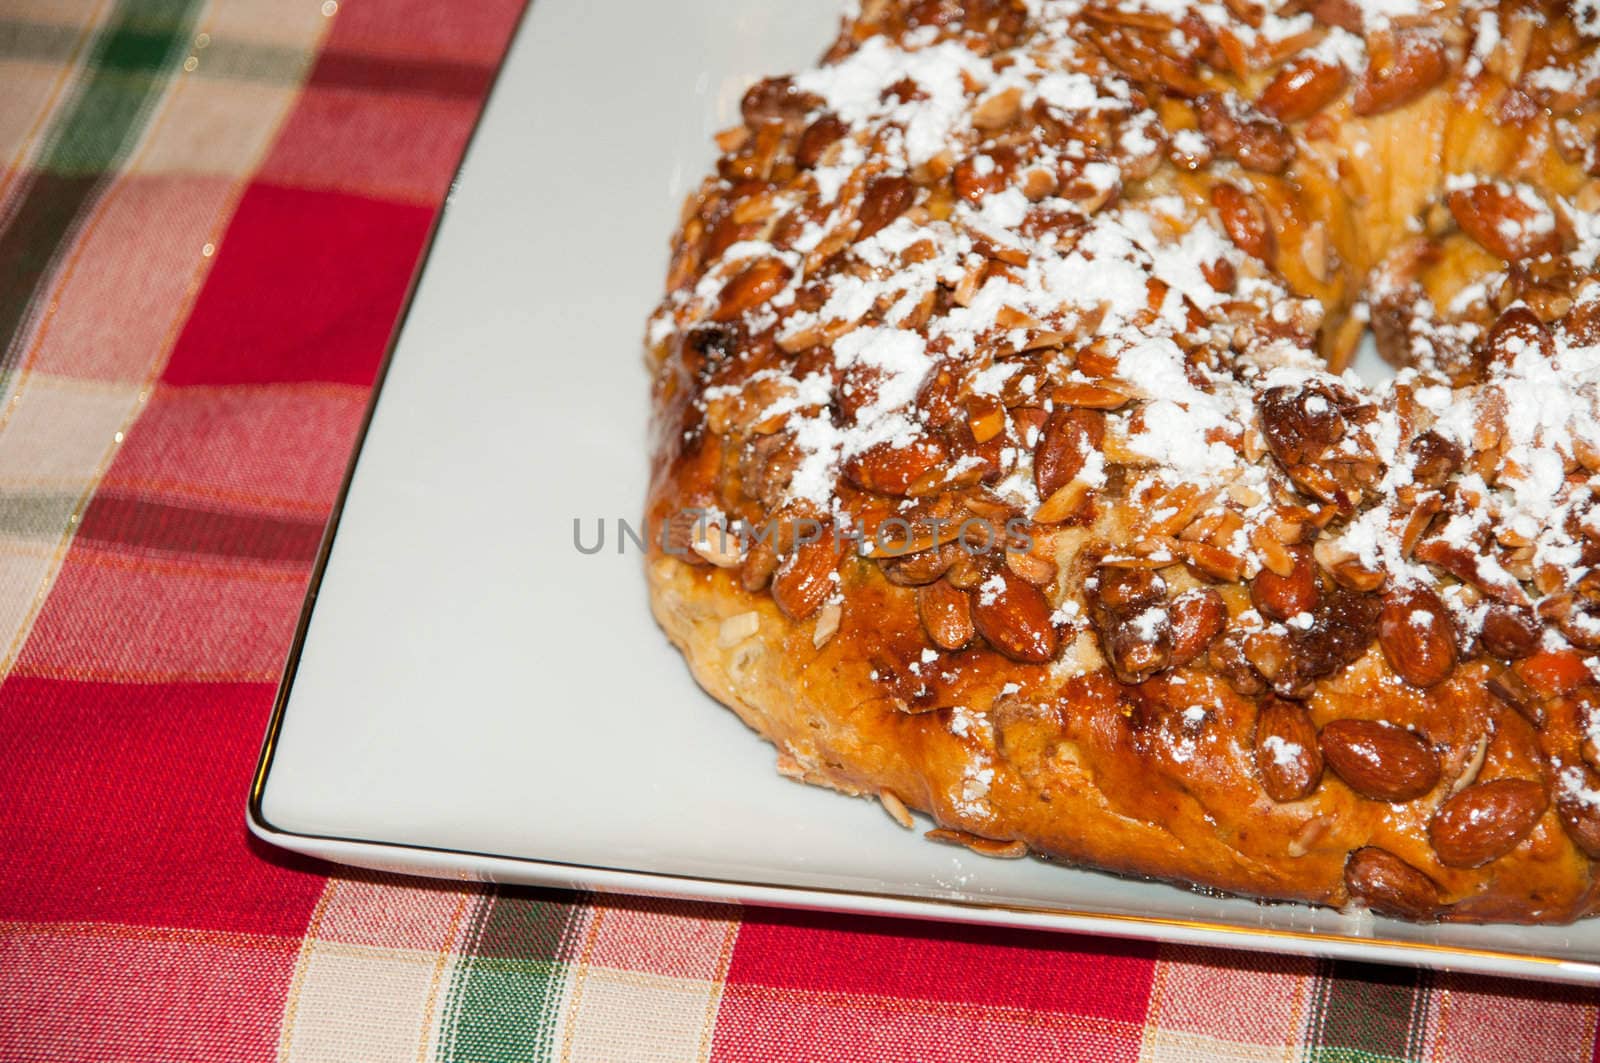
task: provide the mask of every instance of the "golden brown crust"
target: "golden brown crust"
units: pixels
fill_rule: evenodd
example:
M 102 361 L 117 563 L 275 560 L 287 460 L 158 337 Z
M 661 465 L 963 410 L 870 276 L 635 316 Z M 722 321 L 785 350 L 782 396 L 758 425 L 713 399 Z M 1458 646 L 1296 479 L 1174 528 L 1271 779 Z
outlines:
M 1560 923 L 1592 912 L 1600 841 L 1600 672 L 1600 523 L 1587 516 L 1600 456 L 1599 160 L 1593 142 L 1600 64 L 1592 29 L 1566 10 L 1456 5 L 1397 19 L 1341 4 L 1261 10 L 1231 26 L 1152 2 L 1152 6 L 869 1 L 818 71 L 755 86 L 718 169 L 686 206 L 666 300 L 651 326 L 659 439 L 650 503 L 652 607 L 703 686 L 776 744 L 786 774 L 930 813 L 949 838 L 1001 856 L 1027 849 L 1090 866 L 1269 898 L 1369 907 L 1403 917 Z M 1409 369 L 1379 390 L 1317 370 L 1314 351 L 1338 363 L 1358 336 L 1365 304 L 1383 353 Z
M 853 636 L 884 621 L 877 601 L 847 595 L 838 638 L 815 648 L 810 626 L 789 623 L 771 601 L 739 591 L 726 573 L 659 558 L 649 566 L 654 613 L 704 688 L 777 746 L 784 774 L 858 796 L 885 793 L 945 825 L 984 838 L 1022 841 L 1035 852 L 1091 867 L 1250 895 L 1344 906 L 1350 900 L 1342 873 L 1350 852 L 1376 846 L 1429 873 L 1454 903 L 1447 918 L 1468 921 L 1563 922 L 1590 913 L 1597 898 L 1591 863 L 1568 839 L 1555 814 L 1545 814 L 1508 855 L 1476 869 L 1447 869 L 1435 857 L 1427 836 L 1431 811 L 1467 780 L 1512 777 L 1538 763 L 1537 737 L 1525 720 L 1477 692 L 1484 668 L 1464 669 L 1444 691 L 1423 702 L 1397 687 L 1372 654 L 1311 703 L 1313 720 L 1377 718 L 1449 721 L 1449 732 L 1435 724 L 1431 737 L 1444 747 L 1445 779 L 1428 799 L 1399 807 L 1366 800 L 1341 782 L 1326 780 L 1309 799 L 1279 804 L 1264 795 L 1254 771 L 1253 705 L 1222 683 L 1185 691 L 1178 701 L 1210 701 L 1204 718 L 1191 728 L 1170 707 L 1171 688 L 1131 694 L 1102 676 L 1084 677 L 1043 701 L 1003 695 L 988 709 L 909 714 L 854 677 Z

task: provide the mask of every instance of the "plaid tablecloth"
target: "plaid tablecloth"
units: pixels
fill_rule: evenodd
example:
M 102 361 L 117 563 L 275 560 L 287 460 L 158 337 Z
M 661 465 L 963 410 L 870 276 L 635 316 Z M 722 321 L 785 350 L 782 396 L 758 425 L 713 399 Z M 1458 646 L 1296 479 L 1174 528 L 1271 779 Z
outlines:
M 515 0 L 0 0 L 0 754 L 0 1058 L 11 1060 L 849 1059 L 866 1061 L 972 1059 L 1593 1059 L 1597 994 L 1554 986 L 1115 941 L 535 891 L 470 888 L 350 872 L 299 860 L 251 842 L 243 825 L 244 794 L 314 553 L 408 279 L 517 17 Z

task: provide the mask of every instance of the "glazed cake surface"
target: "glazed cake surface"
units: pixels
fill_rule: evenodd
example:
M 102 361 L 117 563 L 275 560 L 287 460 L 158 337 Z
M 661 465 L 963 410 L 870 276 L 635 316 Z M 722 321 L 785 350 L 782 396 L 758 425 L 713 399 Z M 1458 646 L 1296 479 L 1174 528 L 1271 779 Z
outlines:
M 713 173 L 686 202 L 663 302 L 647 327 L 657 420 L 647 565 L 654 611 L 703 686 L 776 744 L 782 772 L 934 817 L 936 838 L 1000 857 L 1037 853 L 1093 867 L 1268 898 L 1348 905 L 1417 920 L 1567 922 L 1594 909 L 1600 830 L 1600 516 L 1593 499 L 1600 472 L 1600 5 L 1328 0 L 1283 4 L 1052 0 L 864 0 L 818 67 L 753 85 Z M 1343 368 L 1368 330 L 1396 375 L 1369 386 Z

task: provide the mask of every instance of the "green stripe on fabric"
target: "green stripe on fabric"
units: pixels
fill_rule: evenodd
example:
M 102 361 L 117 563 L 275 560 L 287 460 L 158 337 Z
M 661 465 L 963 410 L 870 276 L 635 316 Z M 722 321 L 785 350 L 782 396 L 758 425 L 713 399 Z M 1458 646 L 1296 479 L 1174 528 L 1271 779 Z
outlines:
M 192 41 L 197 62 L 194 74 L 199 77 L 255 81 L 267 83 L 296 84 L 303 81 L 312 57 L 303 49 L 258 44 L 227 38 L 220 39 L 205 37 Z M 71 61 L 83 31 L 79 28 L 0 19 L 0 60 L 28 62 L 58 66 Z
M 1428 979 L 1426 973 L 1416 969 L 1337 961 L 1320 969 L 1305 1059 L 1317 1063 L 1384 1063 L 1419 1059 L 1424 1037 Z
M 568 970 L 577 948 L 583 908 L 574 894 L 499 893 L 480 909 L 477 925 L 469 929 L 467 952 L 459 959 L 445 1001 L 437 1059 L 485 1063 L 554 1059 L 559 1039 L 558 1020 Z
M 28 178 L 10 222 L 0 233 L 0 344 L 0 373 L 7 374 L 14 367 L 19 339 L 30 310 L 68 237 L 139 137 L 156 100 L 187 53 L 198 0 L 121 0 L 96 40 L 84 72 L 48 132 L 34 172 Z

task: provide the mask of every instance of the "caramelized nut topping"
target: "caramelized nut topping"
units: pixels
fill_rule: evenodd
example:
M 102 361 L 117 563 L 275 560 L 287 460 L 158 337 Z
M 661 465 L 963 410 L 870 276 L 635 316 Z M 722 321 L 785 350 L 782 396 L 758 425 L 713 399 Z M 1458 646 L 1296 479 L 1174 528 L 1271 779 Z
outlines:
M 1463 464 L 1464 454 L 1460 446 L 1432 429 L 1418 435 L 1412 442 L 1409 448 L 1413 461 L 1412 478 L 1415 483 L 1430 487 L 1441 487 Z
M 1282 802 L 1298 800 L 1312 794 L 1321 780 L 1323 764 L 1316 731 L 1303 707 L 1292 702 L 1268 695 L 1258 706 L 1254 743 L 1256 769 L 1264 790 L 1273 801 Z
M 1288 620 L 1303 613 L 1309 613 L 1315 608 L 1319 598 L 1319 586 L 1310 549 L 1302 547 L 1289 549 L 1292 560 L 1292 570 L 1286 575 L 1280 575 L 1264 567 L 1250 582 L 1251 600 L 1263 614 L 1277 620 Z
M 773 257 L 755 262 L 725 284 L 720 292 L 716 309 L 711 316 L 712 321 L 723 322 L 731 321 L 757 305 L 770 299 L 781 291 L 793 272 L 781 261 Z
M 1459 226 L 1479 244 L 1501 259 L 1516 262 L 1556 251 L 1560 246 L 1560 238 L 1554 227 L 1554 218 L 1546 204 L 1534 193 L 1498 183 L 1485 182 L 1454 190 L 1447 195 L 1448 208 Z
M 1048 601 L 1036 586 L 1002 568 L 992 573 L 976 590 L 972 611 L 975 628 L 991 646 L 1012 659 L 1027 663 L 1045 663 L 1055 658 L 1058 642 L 1051 620 L 1051 609 Z
M 1360 902 L 1376 914 L 1418 921 L 1436 920 L 1442 913 L 1442 900 L 1438 884 L 1427 875 L 1387 850 L 1374 846 L 1366 846 L 1352 852 L 1347 859 L 1344 870 L 1344 882 L 1351 899 Z
M 1456 655 L 1455 635 L 1448 611 L 1442 600 L 1432 591 L 1421 586 L 1394 591 L 1387 595 L 1378 622 L 1378 641 L 1389 663 L 1400 676 L 1415 686 L 1425 688 L 1438 684 L 1450 676 L 1455 667 Z
M 1348 73 L 1342 64 L 1331 64 L 1311 56 L 1305 56 L 1285 64 L 1264 91 L 1258 104 L 1261 111 L 1284 122 L 1299 122 L 1311 117 L 1338 97 L 1346 85 Z
M 1056 410 L 1049 418 L 1036 448 L 1034 459 L 1034 478 L 1041 497 L 1048 497 L 1071 482 L 1083 467 L 1088 455 L 1101 447 L 1104 437 L 1103 416 L 1091 410 L 1070 407 Z
M 1228 183 L 1219 183 L 1212 188 L 1210 197 L 1227 235 L 1240 250 L 1265 263 L 1271 263 L 1276 258 L 1276 242 L 1265 207 L 1256 196 Z
M 1316 383 L 1301 387 L 1281 386 L 1267 390 L 1259 400 L 1263 434 L 1272 453 L 1286 467 L 1297 466 L 1316 459 L 1344 437 L 1347 427 L 1342 407 L 1348 407 L 1354 403 L 1354 397 L 1326 383 Z
M 1548 807 L 1545 792 L 1541 784 L 1519 779 L 1502 779 L 1468 786 L 1441 804 L 1430 823 L 1429 838 L 1441 863 L 1451 867 L 1468 868 L 1479 867 L 1509 853 L 1533 828 Z
M 709 614 L 736 669 L 788 667 L 755 651 L 779 635 L 852 693 L 859 684 L 930 740 L 978 754 L 965 709 L 1020 680 L 1028 703 L 1002 693 L 989 718 L 1000 754 L 995 833 L 1011 829 L 1005 802 L 1060 799 L 1066 772 L 1125 792 L 1138 819 L 1170 815 L 1180 790 L 1216 828 L 1167 862 L 1181 873 L 1226 866 L 1268 889 L 1337 897 L 1326 857 L 1370 837 L 1344 867 L 1351 898 L 1409 918 L 1499 918 L 1519 889 L 1519 914 L 1576 911 L 1563 882 L 1523 873 L 1531 836 L 1547 868 L 1573 867 L 1571 847 L 1600 858 L 1600 506 L 1592 484 L 1600 475 L 1600 116 L 1589 113 L 1599 41 L 1559 5 L 1385 13 L 1345 0 L 1230 0 L 1219 13 L 1000 0 L 863 3 L 821 67 L 756 83 L 741 101 L 742 125 L 716 135 L 722 158 L 687 200 L 670 258 L 669 291 L 648 330 L 659 439 L 649 514 L 665 536 L 650 575 L 716 594 L 769 594 L 793 630 L 766 632 L 773 610 L 750 601 Z M 1366 322 L 1399 377 L 1369 388 L 1342 372 Z M 799 774 L 837 780 L 860 768 L 820 727 Z M 675 512 L 716 508 L 734 528 L 778 531 L 731 545 L 694 532 Z M 1207 773 L 1247 739 L 1259 785 L 1224 791 Z M 1451 892 L 1406 862 L 1425 818 Z M 1235 805 L 1268 812 L 1278 840 L 1245 845 Z M 1344 785 L 1365 799 L 1418 803 L 1340 816 Z M 821 541 L 784 528 L 793 513 L 831 522 Z M 950 839 L 1011 855 L 1024 845 L 947 830 Z M 1549 803 L 1572 841 L 1538 829 Z M 1135 749 L 1097 744 L 1106 719 Z M 898 523 L 907 530 L 887 549 L 872 534 Z M 1344 782 L 1318 794 L 1324 765 Z
M 1567 835 L 1584 854 L 1592 859 L 1600 859 L 1600 806 L 1585 797 L 1600 783 L 1593 768 L 1571 766 L 1564 769 L 1558 779 L 1556 806 L 1558 814 Z
M 1429 792 L 1437 785 L 1441 772 L 1438 758 L 1420 738 L 1405 729 L 1385 722 L 1347 719 L 1330 722 L 1320 731 L 1319 742 L 1326 763 L 1352 790 L 1369 799 L 1393 802 L 1408 801 Z
M 1167 611 L 1171 632 L 1170 665 L 1175 668 L 1184 666 L 1204 654 L 1226 625 L 1227 613 L 1220 594 L 1212 588 L 1197 588 L 1174 597 Z
M 970 599 L 967 592 L 952 586 L 948 582 L 941 580 L 922 587 L 918 592 L 918 610 L 924 628 L 933 644 L 945 650 L 958 650 L 967 645 L 975 635 L 975 630 Z
M 1124 683 L 1140 683 L 1172 665 L 1174 630 L 1166 599 L 1166 585 L 1158 575 L 1147 569 L 1103 566 L 1088 586 L 1091 618 L 1099 636 L 1103 653 L 1117 678 Z
M 1352 107 L 1357 115 L 1370 116 L 1393 110 L 1413 101 L 1442 80 L 1448 71 L 1448 59 L 1443 42 L 1429 30 L 1401 30 L 1393 38 L 1391 44 L 1375 55 L 1356 87 Z
M 894 176 L 874 178 L 867 186 L 864 200 L 858 215 L 860 225 L 858 239 L 865 239 L 875 234 L 897 218 L 911 205 L 915 197 L 915 188 L 907 178 Z
M 796 164 L 805 170 L 816 166 L 824 152 L 847 133 L 847 126 L 833 113 L 824 113 L 811 122 L 803 132 L 796 150 Z
M 771 588 L 774 601 L 789 618 L 796 621 L 804 620 L 815 612 L 835 587 L 838 552 L 831 530 L 827 529 L 821 539 L 801 545 L 779 566 L 772 580 Z
M 1536 615 L 1530 610 L 1500 603 L 1490 603 L 1484 615 L 1480 637 L 1483 647 L 1492 655 L 1509 660 L 1516 660 L 1530 656 L 1538 649 L 1541 629 Z
M 1267 115 L 1255 113 L 1235 97 L 1224 97 L 1207 92 L 1196 99 L 1195 106 L 1201 129 L 1219 153 L 1235 159 L 1244 169 L 1273 174 L 1282 173 L 1294 158 L 1296 151 L 1293 139 L 1277 120 Z

